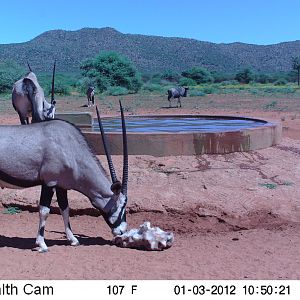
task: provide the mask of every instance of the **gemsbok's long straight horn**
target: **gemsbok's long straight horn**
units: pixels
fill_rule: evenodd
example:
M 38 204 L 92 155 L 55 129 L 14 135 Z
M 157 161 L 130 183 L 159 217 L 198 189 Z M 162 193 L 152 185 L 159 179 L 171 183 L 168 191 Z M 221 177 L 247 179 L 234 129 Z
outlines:
M 30 72 L 32 72 L 32 70 L 28 61 L 27 60 L 27 64 Z
M 127 196 L 128 176 L 128 155 L 127 138 L 126 127 L 123 109 L 120 99 L 119 101 L 120 108 L 121 114 L 122 127 L 123 147 L 123 170 L 122 183 L 122 187 L 121 191 L 123 195 Z
M 108 149 L 108 145 L 105 133 L 103 127 L 99 112 L 97 105 L 96 106 L 96 111 L 98 120 L 99 128 L 100 128 L 102 141 L 108 163 L 109 168 L 112 181 L 112 183 L 116 183 L 118 180 L 116 174 L 111 157 L 109 147 Z
M 55 59 L 53 68 L 52 81 L 51 96 L 51 104 L 55 104 L 54 101 L 54 87 L 55 73 L 56 65 L 56 61 Z

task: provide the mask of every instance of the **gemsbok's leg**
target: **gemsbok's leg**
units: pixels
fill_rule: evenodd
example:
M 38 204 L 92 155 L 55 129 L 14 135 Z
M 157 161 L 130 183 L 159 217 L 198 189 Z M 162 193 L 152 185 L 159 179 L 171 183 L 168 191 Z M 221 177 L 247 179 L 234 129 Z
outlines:
M 40 200 L 39 211 L 39 225 L 38 232 L 36 240 L 36 245 L 39 246 L 38 252 L 46 252 L 48 251 L 48 247 L 45 243 L 44 236 L 45 226 L 46 220 L 50 212 L 50 205 L 52 197 L 54 193 L 53 188 L 42 185 Z
M 56 193 L 59 207 L 63 218 L 65 229 L 66 236 L 67 238 L 70 242 L 72 246 L 76 246 L 80 244 L 79 243 L 78 239 L 74 236 L 72 232 L 71 227 L 69 220 L 69 208 L 67 196 L 67 190 L 63 189 L 59 187 L 56 187 Z

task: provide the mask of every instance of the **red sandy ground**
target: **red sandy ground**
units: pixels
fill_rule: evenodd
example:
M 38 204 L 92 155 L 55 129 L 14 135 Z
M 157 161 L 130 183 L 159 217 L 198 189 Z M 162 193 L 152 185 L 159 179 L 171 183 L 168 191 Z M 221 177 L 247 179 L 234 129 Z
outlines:
M 183 109 L 158 108 L 166 102 L 159 98 L 142 108 L 134 106 L 134 99 L 124 97 L 124 105 L 134 107 L 128 112 L 137 114 L 152 113 L 185 113 L 242 115 L 283 120 L 284 135 L 281 143 L 274 147 L 246 153 L 236 153 L 232 154 L 170 157 L 130 156 L 130 169 L 128 217 L 129 228 L 136 227 L 146 220 L 163 229 L 175 232 L 175 242 L 171 248 L 161 252 L 149 252 L 115 247 L 111 242 L 111 232 L 101 217 L 97 216 L 86 198 L 75 192 L 69 192 L 70 204 L 75 215 L 71 218 L 72 228 L 82 244 L 77 247 L 69 246 L 64 236 L 62 217 L 52 213 L 47 220 L 45 236 L 50 250 L 44 255 L 32 250 L 38 225 L 37 202 L 39 198 L 39 188 L 23 190 L 1 190 L 1 213 L 10 205 L 23 207 L 23 211 L 17 215 L 0 214 L 0 279 L 300 279 L 300 191 L 300 114 L 296 105 L 299 99 L 276 99 L 278 111 L 263 111 L 262 105 L 273 101 L 269 98 L 257 99 L 228 96 L 209 96 L 201 99 L 187 98 Z M 1 124 L 19 124 L 13 109 L 7 106 L 1 115 Z M 69 99 L 60 101 L 62 111 L 88 110 L 75 105 Z M 122 158 L 117 155 L 114 159 L 117 170 L 121 171 Z M 104 114 L 117 114 L 116 110 L 104 107 Z M 109 98 L 116 108 L 118 99 Z M 101 160 L 106 169 L 104 157 L 100 156 Z M 53 212 L 57 206 L 54 199 Z M 208 105 L 212 100 L 215 105 Z

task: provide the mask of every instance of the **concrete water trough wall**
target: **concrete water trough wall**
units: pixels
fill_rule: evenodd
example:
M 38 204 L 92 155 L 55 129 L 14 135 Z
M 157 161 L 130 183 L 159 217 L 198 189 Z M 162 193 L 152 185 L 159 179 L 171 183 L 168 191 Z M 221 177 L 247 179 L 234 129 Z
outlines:
M 263 122 L 263 125 L 253 128 L 248 128 L 240 130 L 219 132 L 135 132 L 128 132 L 127 134 L 129 155 L 144 155 L 161 156 L 184 155 L 215 154 L 221 154 L 235 152 L 248 151 L 260 149 L 275 145 L 280 142 L 282 133 L 282 127 L 280 122 L 274 121 L 270 122 L 248 118 L 243 118 L 223 116 L 214 116 L 214 118 L 231 118 L 234 120 L 242 119 Z M 89 130 L 83 130 L 83 133 L 92 147 L 95 149 L 96 154 L 104 154 L 102 142 L 100 133 Z M 122 134 L 119 132 L 108 132 L 107 137 L 109 142 L 112 155 L 122 155 Z M 205 116 L 193 115 L 192 117 L 209 117 Z M 134 115 L 126 118 L 134 118 Z M 165 116 L 157 116 L 156 117 L 162 118 Z

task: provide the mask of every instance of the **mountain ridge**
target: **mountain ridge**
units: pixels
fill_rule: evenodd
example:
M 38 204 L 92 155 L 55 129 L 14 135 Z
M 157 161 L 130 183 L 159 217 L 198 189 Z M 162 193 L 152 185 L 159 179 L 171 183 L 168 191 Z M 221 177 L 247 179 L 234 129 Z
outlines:
M 195 66 L 205 67 L 211 71 L 215 71 L 227 73 L 234 73 L 246 67 L 250 67 L 258 72 L 269 72 L 290 71 L 292 67 L 292 57 L 300 56 L 300 40 L 267 45 L 248 44 L 239 42 L 227 43 L 216 43 L 187 38 L 158 36 L 137 34 L 124 34 L 111 27 L 102 28 L 83 28 L 74 31 L 70 31 L 58 29 L 47 31 L 26 42 L 9 44 L 0 44 L 0 61 L 12 60 L 25 66 L 27 59 L 35 71 L 50 72 L 55 58 L 58 62 L 58 71 L 63 72 L 80 72 L 79 66 L 84 60 L 94 57 L 101 51 L 116 51 L 129 58 L 136 66 L 138 70 L 144 73 L 155 73 L 169 70 L 179 72 Z

